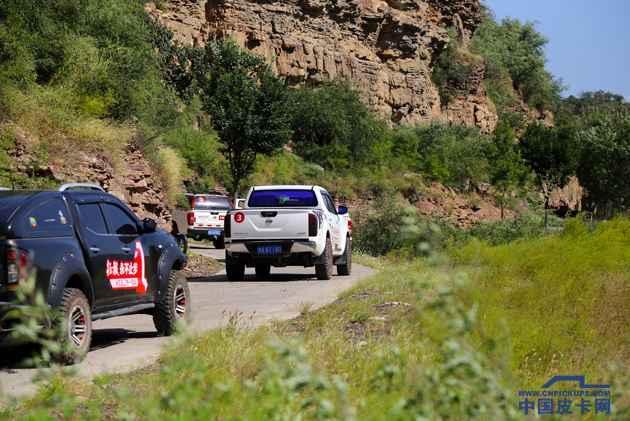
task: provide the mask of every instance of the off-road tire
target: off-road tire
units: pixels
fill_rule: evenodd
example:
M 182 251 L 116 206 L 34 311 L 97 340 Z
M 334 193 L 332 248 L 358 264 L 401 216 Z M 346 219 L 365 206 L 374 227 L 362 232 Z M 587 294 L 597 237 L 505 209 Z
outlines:
M 333 255 L 332 244 L 330 238 L 327 238 L 326 241 L 325 249 L 321 257 L 320 256 L 321 263 L 317 263 L 315 266 L 315 270 L 316 274 L 318 280 L 331 280 L 333 273 Z
M 167 284 L 156 305 L 153 315 L 154 324 L 158 333 L 162 336 L 170 336 L 174 334 L 179 323 L 187 324 L 191 319 L 191 309 L 190 292 L 187 282 L 178 271 L 171 270 L 169 276 Z
M 255 269 L 256 279 L 259 280 L 267 280 L 270 274 L 271 269 L 271 265 L 269 264 L 261 263 L 263 264 L 257 264 L 255 265 Z
M 55 359 L 59 362 L 65 364 L 72 364 L 77 363 L 83 360 L 87 354 L 90 348 L 92 337 L 92 327 L 91 310 L 89 302 L 85 295 L 81 290 L 74 288 L 64 288 L 61 303 L 59 307 L 61 313 L 62 333 L 61 342 L 62 348 L 58 355 L 55 355 Z
M 244 264 L 241 264 L 232 260 L 226 251 L 225 265 L 226 263 L 226 273 L 228 281 L 233 282 L 240 282 L 244 280 L 245 266 Z
M 343 276 L 350 276 L 352 269 L 352 241 L 349 236 L 347 239 L 343 257 L 344 257 L 345 263 L 337 265 L 337 271 L 338 275 Z
M 188 241 L 187 237 L 183 234 L 175 234 L 174 237 L 178 246 L 182 252 L 182 253 L 186 255 L 188 251 Z
M 224 237 L 221 237 L 216 240 L 213 241 L 213 244 L 216 249 L 223 249 L 225 248 L 225 244 Z

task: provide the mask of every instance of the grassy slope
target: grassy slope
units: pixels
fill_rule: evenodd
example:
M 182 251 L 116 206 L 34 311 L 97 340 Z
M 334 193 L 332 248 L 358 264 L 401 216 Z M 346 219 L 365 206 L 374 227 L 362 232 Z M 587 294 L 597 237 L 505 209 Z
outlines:
M 513 389 L 537 386 L 551 374 L 584 373 L 594 382 L 615 382 L 614 391 L 627 394 L 615 400 L 617 417 L 623 419 L 619 409 L 629 403 L 628 387 L 621 384 L 630 362 L 628 336 L 630 290 L 629 243 L 630 221 L 620 220 L 601 225 L 593 234 L 580 225 L 571 226 L 564 235 L 494 247 L 474 243 L 457 253 L 455 266 L 442 259 L 432 262 L 366 261 L 383 271 L 343 295 L 336 303 L 311 313 L 306 308 L 298 319 L 258 329 L 244 329 L 248 322 L 233 316 L 227 328 L 194 338 L 183 338 L 163 354 L 160 365 L 126 375 L 102 376 L 91 385 L 75 380 L 57 379 L 34 399 L 0 416 L 34 415 L 65 415 L 74 417 L 212 418 L 293 419 L 300 412 L 308 418 L 322 417 L 372 419 L 378 418 L 407 419 L 415 416 L 464 418 L 503 419 L 514 417 Z M 622 365 L 615 374 L 605 365 L 614 361 Z M 471 306 L 462 303 L 477 302 L 477 323 Z

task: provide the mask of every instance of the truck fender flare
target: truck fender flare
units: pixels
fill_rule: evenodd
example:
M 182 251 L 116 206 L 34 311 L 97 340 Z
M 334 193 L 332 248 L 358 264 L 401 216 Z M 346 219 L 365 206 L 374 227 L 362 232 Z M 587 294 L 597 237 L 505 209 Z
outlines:
M 52 306 L 60 305 L 63 295 L 63 291 L 71 280 L 79 283 L 72 286 L 82 290 L 88 299 L 92 307 L 94 304 L 94 290 L 89 272 L 82 258 L 73 253 L 66 253 L 53 269 L 51 273 L 51 280 L 48 289 L 48 303 Z
M 163 291 L 165 291 L 169 278 L 170 273 L 173 268 L 177 270 L 183 269 L 187 261 L 187 258 L 176 244 L 170 244 L 165 248 L 158 261 L 157 270 L 157 276 L 158 284 L 157 297 L 161 298 Z

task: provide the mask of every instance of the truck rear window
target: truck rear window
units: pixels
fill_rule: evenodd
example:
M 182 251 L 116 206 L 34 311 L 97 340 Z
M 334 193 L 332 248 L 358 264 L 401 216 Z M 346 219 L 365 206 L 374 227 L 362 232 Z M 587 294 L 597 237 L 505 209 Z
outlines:
M 191 197 L 191 208 L 196 209 L 206 209 L 227 210 L 232 207 L 229 198 L 221 196 L 203 195 L 195 195 Z
M 278 189 L 280 190 L 256 190 L 251 193 L 248 203 L 248 207 L 252 208 L 269 207 L 315 207 L 318 203 L 314 190 L 280 189 Z

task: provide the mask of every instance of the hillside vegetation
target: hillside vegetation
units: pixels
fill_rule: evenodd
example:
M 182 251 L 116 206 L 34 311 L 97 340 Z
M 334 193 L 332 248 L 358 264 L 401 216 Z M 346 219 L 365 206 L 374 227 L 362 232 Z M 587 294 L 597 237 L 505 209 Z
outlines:
M 436 124 L 428 126 L 391 128 L 368 110 L 351 84 L 339 81 L 290 90 L 284 81 L 273 75 L 267 63 L 229 41 L 211 42 L 203 49 L 178 44 L 171 33 L 148 18 L 141 3 L 120 0 L 50 2 L 26 0 L 0 4 L 0 164 L 0 184 L 31 187 L 52 182 L 39 174 L 50 160 L 79 151 L 100 151 L 115 165 L 128 143 L 138 144 L 159 170 L 172 206 L 183 190 L 198 191 L 224 186 L 236 193 L 252 183 L 299 182 L 323 184 L 338 196 L 353 199 L 388 197 L 400 192 L 407 199 L 434 181 L 465 193 L 491 183 L 490 200 L 502 210 L 546 207 L 547 202 L 527 193 L 538 189 L 546 193 L 576 174 L 588 191 L 588 209 L 606 217 L 624 209 L 627 175 L 622 164 L 610 171 L 605 166 L 611 156 L 624 153 L 628 106 L 621 97 L 604 93 L 560 100 L 560 86 L 545 68 L 544 39 L 531 24 L 513 20 L 495 21 L 489 11 L 467 47 L 459 44 L 455 35 L 436 62 L 434 78 L 444 96 L 457 95 L 475 66 L 485 66 L 485 87 L 497 107 L 500 121 L 495 134 L 481 134 L 478 129 Z M 12 166 L 16 148 L 25 144 L 31 159 L 29 168 L 17 172 Z M 532 121 L 531 110 L 543 113 L 555 112 L 557 124 L 554 128 Z

